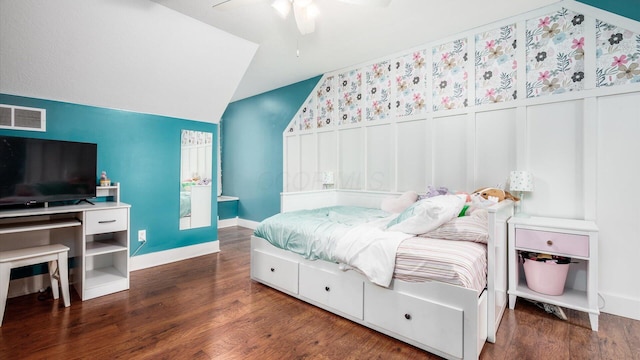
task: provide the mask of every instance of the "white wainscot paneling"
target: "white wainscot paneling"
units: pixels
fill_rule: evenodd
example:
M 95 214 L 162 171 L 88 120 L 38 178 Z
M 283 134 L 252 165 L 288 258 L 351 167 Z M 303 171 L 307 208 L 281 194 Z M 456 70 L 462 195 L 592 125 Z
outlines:
M 339 188 L 344 189 L 348 189 L 359 190 L 363 189 L 364 181 L 364 137 L 362 128 L 339 130 L 339 152 L 340 160 Z
M 317 169 L 317 155 L 316 134 L 306 134 L 300 136 L 300 189 L 303 191 L 307 191 L 316 189 L 320 189 L 319 183 L 320 185 Z
M 434 177 L 434 186 L 446 186 L 452 191 L 471 191 L 466 189 L 467 165 L 467 152 L 466 127 L 468 115 L 459 115 L 434 119 L 434 135 L 433 139 L 434 149 L 433 159 Z
M 528 194 L 523 202 L 524 212 L 534 215 L 556 217 L 583 218 L 583 149 L 583 100 L 576 100 L 527 107 L 527 117 L 529 166 L 527 170 L 531 171 L 534 177 L 534 191 Z
M 640 206 L 640 194 L 637 190 L 640 176 L 640 163 L 637 159 L 640 149 L 638 138 L 640 131 L 640 93 L 606 96 L 598 100 L 598 131 L 599 135 L 598 154 L 597 201 L 597 221 L 600 231 L 599 275 L 600 279 L 600 289 L 606 301 L 603 311 L 610 312 L 614 309 L 620 309 L 615 314 L 640 319 L 640 288 L 637 277 L 640 272 L 640 263 L 637 258 L 640 253 L 640 230 Z
M 476 114 L 476 125 L 475 154 L 476 174 L 475 183 L 477 188 L 485 186 L 495 186 L 498 184 L 506 185 L 506 181 L 511 171 L 516 169 L 516 108 L 484 112 L 480 112 Z
M 367 164 L 366 171 L 367 175 L 366 184 L 367 190 L 380 191 L 391 191 L 395 186 L 395 160 L 394 139 L 392 125 L 386 123 L 385 125 L 371 126 L 366 128 L 366 137 L 367 145 L 366 158 Z
M 411 190 L 419 192 L 423 192 L 428 184 L 427 177 L 431 173 L 430 168 L 430 160 L 432 155 L 430 143 L 427 137 L 427 123 L 425 119 L 417 121 L 401 122 L 397 123 L 397 139 L 401 139 L 397 144 L 397 189 L 402 192 Z
M 286 171 L 285 175 L 286 183 L 285 185 L 286 191 L 300 191 L 301 187 L 300 178 L 300 174 L 301 170 L 300 165 L 300 143 L 299 136 L 291 136 L 285 138 L 286 146 Z
M 337 131 L 332 131 L 328 132 L 318 132 L 318 170 L 321 174 L 324 172 L 330 172 L 334 174 L 334 182 L 337 169 Z M 320 175 L 320 189 L 322 186 L 322 180 Z

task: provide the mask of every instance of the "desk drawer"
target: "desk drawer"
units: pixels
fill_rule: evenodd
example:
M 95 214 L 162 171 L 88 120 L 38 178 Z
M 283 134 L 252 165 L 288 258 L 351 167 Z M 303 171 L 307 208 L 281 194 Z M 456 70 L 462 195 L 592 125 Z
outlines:
M 120 209 L 111 209 L 91 211 L 86 211 L 86 235 L 114 232 L 127 230 L 128 226 L 128 218 L 127 213 L 128 209 L 124 208 Z
M 524 248 L 545 253 L 551 253 L 555 254 L 585 257 L 589 257 L 589 237 L 586 235 L 571 234 L 527 229 L 516 229 L 516 236 L 515 243 L 517 248 Z

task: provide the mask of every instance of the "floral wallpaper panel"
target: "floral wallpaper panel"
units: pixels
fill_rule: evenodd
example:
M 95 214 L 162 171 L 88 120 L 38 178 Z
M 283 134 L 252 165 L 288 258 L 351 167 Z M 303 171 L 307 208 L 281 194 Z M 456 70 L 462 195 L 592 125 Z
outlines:
M 448 109 L 462 108 L 467 106 L 467 80 L 468 74 L 466 68 L 466 64 L 468 59 L 467 48 L 467 40 L 465 38 L 448 43 L 433 48 L 433 111 Z
M 298 129 L 298 125 L 300 116 L 300 114 L 296 114 L 292 120 L 289 124 L 288 129 L 287 127 L 287 132 L 291 133 Z
M 181 135 L 181 145 L 196 145 L 213 144 L 213 133 L 207 132 L 198 131 L 190 130 L 182 130 Z
M 527 21 L 526 38 L 526 71 L 527 75 L 526 84 L 527 97 L 534 97 L 584 89 L 584 64 L 585 44 L 584 15 L 563 8 L 557 12 Z
M 334 85 L 334 76 L 326 77 L 323 82 L 317 86 L 316 90 L 317 106 L 316 122 L 317 128 L 321 128 L 331 126 L 334 120 L 334 100 L 333 96 L 335 92 Z
M 365 74 L 367 94 L 366 98 L 365 117 L 367 121 L 382 120 L 389 118 L 389 114 L 391 106 L 390 92 L 391 86 L 391 80 L 390 76 L 391 66 L 389 61 L 382 62 L 367 66 Z
M 476 77 L 475 81 L 476 91 L 476 104 L 483 104 L 501 102 L 517 99 L 517 93 L 516 87 L 517 79 L 517 70 L 516 51 L 517 47 L 516 34 L 516 25 L 514 24 L 478 34 L 475 37 L 475 59 Z
M 310 96 L 307 100 L 304 105 L 300 111 L 300 130 L 309 130 L 315 128 L 315 123 L 314 112 L 315 108 L 314 97 Z
M 419 50 L 396 59 L 394 64 L 396 76 L 395 82 L 396 88 L 396 92 L 394 105 L 396 109 L 396 116 L 400 117 L 405 116 L 425 113 L 427 109 L 426 100 L 426 78 L 428 68 L 426 62 L 426 50 Z
M 640 35 L 608 23 L 596 19 L 596 56 L 597 60 L 596 79 L 596 85 L 599 87 L 604 86 L 619 85 L 640 82 Z
M 338 75 L 338 124 L 341 125 L 361 122 L 362 120 L 363 99 L 362 94 L 362 68 L 344 73 Z

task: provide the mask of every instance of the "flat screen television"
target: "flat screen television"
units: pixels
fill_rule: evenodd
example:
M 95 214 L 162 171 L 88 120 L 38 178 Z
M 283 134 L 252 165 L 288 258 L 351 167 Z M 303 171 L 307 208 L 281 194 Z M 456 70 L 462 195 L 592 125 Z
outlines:
M 9 206 L 33 206 L 39 204 L 80 200 L 85 200 L 96 196 L 97 162 L 97 144 L 21 137 L 0 136 L 0 207 Z

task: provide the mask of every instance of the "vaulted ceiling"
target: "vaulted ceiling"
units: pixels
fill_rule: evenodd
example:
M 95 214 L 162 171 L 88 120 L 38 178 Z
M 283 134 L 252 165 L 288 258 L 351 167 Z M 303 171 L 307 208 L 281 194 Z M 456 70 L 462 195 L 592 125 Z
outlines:
M 332 71 L 374 60 L 383 56 L 446 38 L 471 29 L 558 2 L 554 0 L 496 0 L 488 1 L 466 0 L 433 1 L 419 0 L 392 0 L 388 7 L 360 6 L 336 0 L 314 0 L 319 12 L 314 32 L 306 35 L 300 35 L 292 15 L 284 20 L 271 6 L 273 0 L 230 0 L 225 5 L 213 6 L 224 0 L 153 0 L 158 3 L 215 27 L 260 45 L 258 50 L 233 96 L 233 101 L 245 98 Z

